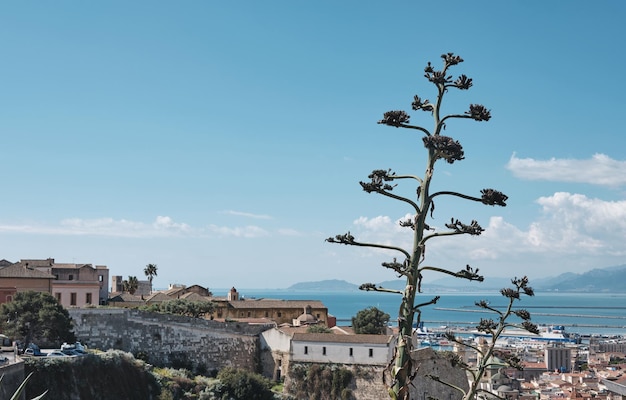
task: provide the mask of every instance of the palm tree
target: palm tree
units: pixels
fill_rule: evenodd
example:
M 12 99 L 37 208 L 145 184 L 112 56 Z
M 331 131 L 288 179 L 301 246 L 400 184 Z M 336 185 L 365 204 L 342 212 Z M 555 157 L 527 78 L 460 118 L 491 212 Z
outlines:
M 147 264 L 144 270 L 144 274 L 148 277 L 148 280 L 150 284 L 150 290 L 152 293 L 152 283 L 153 277 L 158 276 L 157 271 L 158 269 L 156 264 Z
M 136 276 L 129 276 L 128 279 L 123 281 L 123 290 L 128 292 L 133 295 L 138 288 L 139 284 L 138 280 Z

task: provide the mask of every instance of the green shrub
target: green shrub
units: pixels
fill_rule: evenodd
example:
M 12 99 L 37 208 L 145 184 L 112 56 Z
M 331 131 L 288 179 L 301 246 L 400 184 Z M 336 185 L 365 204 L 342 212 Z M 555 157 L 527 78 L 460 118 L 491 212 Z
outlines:
M 271 390 L 272 382 L 258 374 L 243 370 L 232 368 L 225 368 L 218 373 L 219 384 L 216 384 L 213 388 L 213 393 L 217 398 L 227 400 L 272 400 L 274 396 Z
M 313 364 L 307 365 L 295 364 L 290 367 L 289 375 L 290 377 L 290 383 L 287 391 L 292 395 L 301 400 L 352 400 L 354 397 L 349 387 L 353 379 L 353 373 L 348 369 L 342 366 Z

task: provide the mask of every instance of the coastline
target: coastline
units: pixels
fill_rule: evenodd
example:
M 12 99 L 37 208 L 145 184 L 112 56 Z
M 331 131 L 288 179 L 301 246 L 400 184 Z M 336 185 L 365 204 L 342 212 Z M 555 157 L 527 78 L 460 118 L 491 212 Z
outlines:
M 541 326 L 564 325 L 568 332 L 583 335 L 617 335 L 626 336 L 626 307 L 618 304 L 626 304 L 626 293 L 586 293 L 536 292 L 534 296 L 515 303 L 517 308 L 527 309 L 531 313 L 532 321 Z M 349 325 L 352 317 L 360 310 L 370 307 L 375 307 L 389 314 L 391 324 L 395 321 L 400 302 L 397 294 L 357 291 L 331 291 L 272 289 L 238 289 L 245 300 L 251 301 L 261 298 L 267 298 L 287 300 L 319 300 L 327 307 L 330 314 L 336 317 L 339 325 Z M 494 307 L 504 307 L 504 299 L 496 290 L 483 292 L 464 292 L 442 293 L 438 303 L 423 310 L 422 319 L 427 326 L 434 328 L 445 326 L 457 326 L 463 328 L 475 326 L 483 318 L 493 318 L 493 314 L 488 313 L 473 304 L 479 300 L 486 300 Z M 214 296 L 223 296 L 227 291 L 223 289 L 213 289 Z M 431 299 L 435 294 L 424 293 L 419 295 L 424 299 Z

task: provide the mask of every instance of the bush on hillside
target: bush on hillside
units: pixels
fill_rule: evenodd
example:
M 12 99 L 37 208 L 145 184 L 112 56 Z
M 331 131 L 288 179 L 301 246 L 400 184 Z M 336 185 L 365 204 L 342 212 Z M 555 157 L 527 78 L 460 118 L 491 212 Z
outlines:
M 287 389 L 288 393 L 300 400 L 353 400 L 354 396 L 349 387 L 353 379 L 353 375 L 351 371 L 343 366 L 335 365 L 330 366 L 326 365 L 313 364 L 307 365 L 297 364 L 291 366 L 289 371 L 290 381 Z
M 149 371 L 150 367 L 143 362 L 134 358 L 132 354 L 119 351 L 109 351 L 101 354 L 89 354 L 79 357 L 33 358 L 26 360 L 25 369 L 26 373 L 36 372 L 37 379 L 31 380 L 26 389 L 26 397 L 31 398 L 49 389 L 47 398 L 58 400 L 88 399 L 93 400 L 116 400 L 120 399 L 155 400 L 160 392 L 159 383 Z
M 218 373 L 219 384 L 216 384 L 211 390 L 212 394 L 216 396 L 216 399 L 249 400 L 274 400 L 274 395 L 271 390 L 272 382 L 258 374 L 239 369 L 231 368 L 225 368 Z

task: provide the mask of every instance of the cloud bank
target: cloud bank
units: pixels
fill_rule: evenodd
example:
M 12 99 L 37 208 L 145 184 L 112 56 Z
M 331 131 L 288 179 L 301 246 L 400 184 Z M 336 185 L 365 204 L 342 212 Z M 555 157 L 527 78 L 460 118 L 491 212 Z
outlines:
M 158 216 L 151 223 L 147 223 L 122 219 L 104 218 L 90 219 L 70 218 L 62 220 L 59 224 L 54 225 L 33 223 L 12 225 L 6 224 L 0 224 L 0 233 L 34 234 L 41 235 L 100 236 L 130 238 L 197 237 L 228 237 L 251 238 L 265 237 L 273 235 L 270 231 L 256 225 L 236 226 L 221 226 L 213 224 L 203 227 L 194 227 L 188 224 L 174 221 L 170 216 Z M 275 232 L 279 235 L 294 236 L 298 234 L 294 229 L 280 229 Z
M 574 159 L 560 159 L 552 158 L 548 160 L 537 160 L 530 158 L 519 158 L 513 153 L 506 167 L 515 176 L 522 179 L 567 182 L 586 183 L 596 185 L 611 187 L 618 187 L 626 185 L 626 161 L 620 161 L 612 159 L 606 155 L 602 154 L 595 154 L 589 159 L 584 160 Z
M 480 237 L 460 236 L 436 238 L 428 242 L 426 256 L 428 260 L 451 262 L 455 265 L 464 266 L 466 262 L 481 265 L 500 265 L 503 269 L 524 262 L 538 271 L 551 267 L 546 263 L 557 262 L 565 266 L 584 263 L 597 263 L 586 267 L 607 267 L 612 262 L 620 262 L 626 254 L 626 243 L 623 239 L 626 235 L 626 201 L 607 201 L 582 195 L 563 192 L 557 192 L 550 196 L 541 197 L 535 201 L 542 207 L 540 215 L 525 227 L 518 227 L 508 222 L 501 216 L 492 216 L 487 226 L 483 225 L 485 231 Z M 399 227 L 397 222 L 388 217 L 379 216 L 372 218 L 362 217 L 354 221 L 352 234 L 360 241 L 399 245 L 410 251 L 412 247 L 412 234 L 409 229 Z M 388 252 L 393 257 L 401 257 L 400 253 Z M 436 227 L 437 231 L 445 231 L 446 227 Z M 381 253 L 371 249 L 370 254 Z

